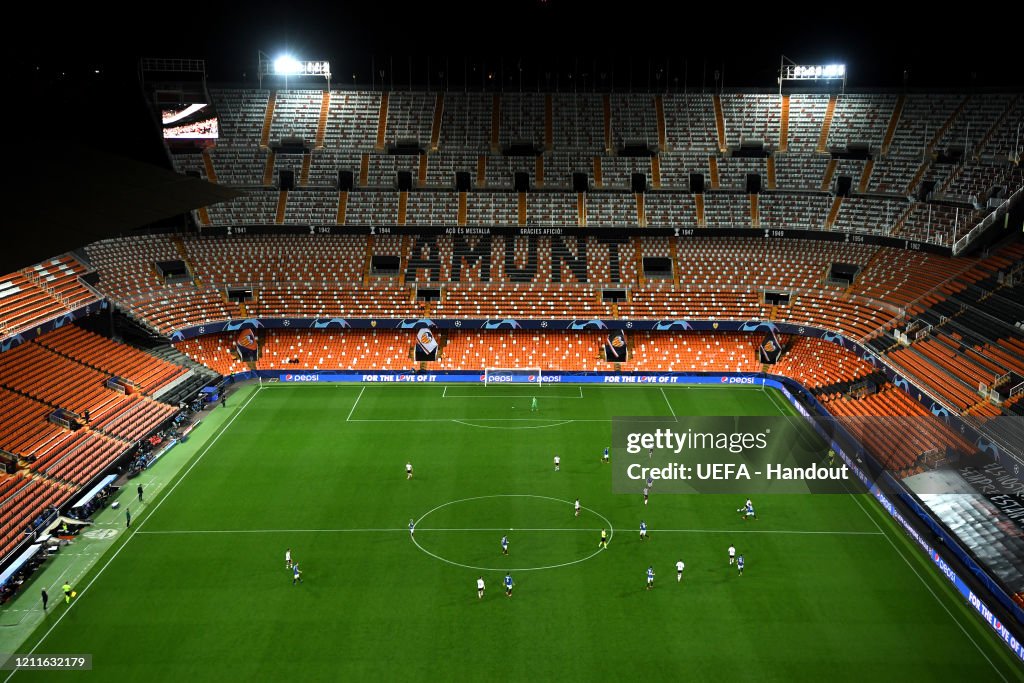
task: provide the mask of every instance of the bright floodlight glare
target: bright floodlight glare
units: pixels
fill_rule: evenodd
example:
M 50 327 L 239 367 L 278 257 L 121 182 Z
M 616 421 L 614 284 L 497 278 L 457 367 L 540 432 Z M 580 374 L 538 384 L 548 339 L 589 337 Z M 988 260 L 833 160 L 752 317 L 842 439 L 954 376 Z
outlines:
M 274 70 L 276 74 L 286 75 L 299 74 L 302 70 L 302 64 L 294 58 L 290 56 L 285 55 L 277 58 L 274 62 Z

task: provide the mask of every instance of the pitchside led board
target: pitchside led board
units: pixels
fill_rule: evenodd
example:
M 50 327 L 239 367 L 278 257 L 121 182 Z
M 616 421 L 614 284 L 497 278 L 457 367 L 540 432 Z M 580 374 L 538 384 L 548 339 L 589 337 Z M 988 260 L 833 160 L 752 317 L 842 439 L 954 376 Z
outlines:
M 217 117 L 212 105 L 204 103 L 186 103 L 167 109 L 163 109 L 161 113 L 163 134 L 164 139 L 171 140 L 216 140 L 219 136 L 219 126 Z
M 627 361 L 628 351 L 628 347 L 624 330 L 610 330 L 604 344 L 605 358 L 607 362 L 619 363 Z
M 776 363 L 780 360 L 783 349 L 776 332 L 773 328 L 767 334 L 759 346 L 758 351 L 759 362 L 766 364 L 772 364 Z
M 422 328 L 416 332 L 415 357 L 415 361 L 437 361 L 438 344 L 431 330 L 427 328 Z

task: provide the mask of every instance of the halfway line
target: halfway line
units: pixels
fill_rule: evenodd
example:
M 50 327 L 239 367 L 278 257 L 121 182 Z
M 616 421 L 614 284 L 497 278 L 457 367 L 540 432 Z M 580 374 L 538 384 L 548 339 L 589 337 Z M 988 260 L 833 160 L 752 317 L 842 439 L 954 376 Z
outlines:
M 324 529 L 248 529 L 226 530 L 166 530 L 136 531 L 137 535 L 237 534 L 272 533 L 353 533 L 376 532 L 409 532 L 406 526 L 396 528 L 346 528 Z M 815 535 L 885 536 L 881 531 L 832 531 L 753 529 L 651 529 L 649 533 L 676 533 L 749 534 Z M 509 531 L 538 532 L 601 532 L 599 528 L 437 528 L 416 527 L 416 531 L 429 532 L 437 531 L 444 532 L 505 532 Z

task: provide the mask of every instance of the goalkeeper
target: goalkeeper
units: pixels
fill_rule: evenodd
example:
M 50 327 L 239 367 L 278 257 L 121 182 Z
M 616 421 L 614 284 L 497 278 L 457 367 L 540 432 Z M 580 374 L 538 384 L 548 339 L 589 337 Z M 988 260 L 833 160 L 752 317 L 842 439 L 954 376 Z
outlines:
M 531 402 L 531 412 L 537 412 L 538 410 L 538 403 L 536 397 L 532 397 Z

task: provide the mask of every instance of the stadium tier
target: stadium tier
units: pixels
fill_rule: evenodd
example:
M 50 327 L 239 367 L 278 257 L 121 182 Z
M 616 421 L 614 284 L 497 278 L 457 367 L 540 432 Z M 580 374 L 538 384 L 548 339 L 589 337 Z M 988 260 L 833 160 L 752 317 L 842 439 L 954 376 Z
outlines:
M 87 253 L 102 276 L 99 287 L 133 314 L 161 332 L 237 317 L 416 317 L 428 312 L 441 317 L 547 317 L 759 319 L 818 325 L 864 338 L 876 333 L 936 287 L 974 262 L 853 243 L 792 240 L 758 241 L 724 237 L 686 238 L 501 236 L 333 236 L 313 235 L 304 237 L 268 236 L 217 238 L 145 237 L 146 260 L 130 258 L 137 248 L 135 240 L 109 241 L 90 246 Z M 185 257 L 191 280 L 167 286 L 154 273 L 156 255 Z M 828 283 L 827 272 L 832 263 L 848 263 L 862 270 L 852 287 Z M 444 295 L 435 304 L 418 303 L 411 293 L 414 286 L 444 286 Z M 674 266 L 668 276 L 647 274 L 642 264 L 645 257 L 669 258 Z M 235 285 L 253 288 L 253 300 L 242 305 L 229 303 L 224 290 Z M 601 301 L 602 288 L 628 286 L 631 297 L 618 305 Z M 396 256 L 400 266 L 389 274 L 373 270 L 373 256 Z M 787 306 L 764 305 L 765 289 L 794 293 Z
M 572 332 L 471 331 L 454 330 L 445 335 L 439 361 L 428 365 L 429 370 L 465 370 L 492 367 L 538 367 L 553 371 L 722 372 L 758 372 L 763 369 L 756 356 L 756 348 L 762 337 L 746 334 L 646 332 L 633 334 L 629 362 L 607 363 L 600 349 L 606 333 L 594 331 Z M 392 330 L 266 330 L 256 368 L 268 370 L 391 369 L 415 369 L 420 366 L 413 358 L 410 334 Z M 841 347 L 821 339 L 794 337 L 788 341 L 786 354 L 771 370 L 794 379 L 815 390 L 832 384 L 853 383 L 875 372 L 875 368 Z M 235 335 L 228 333 L 200 337 L 180 342 L 176 345 L 193 359 L 225 375 L 249 369 L 239 360 L 234 347 Z
M 99 302 L 99 297 L 79 278 L 89 270 L 74 257 L 64 256 L 0 277 L 0 339 L 11 336 L 61 315 Z
M 1024 317 L 1012 294 L 991 295 L 1000 285 L 997 274 L 1020 270 L 1024 250 L 1013 244 L 981 260 L 949 257 L 853 243 L 779 239 L 641 237 L 461 235 L 346 235 L 266 236 L 215 238 L 147 237 L 142 242 L 145 261 L 129 256 L 140 246 L 135 239 L 94 244 L 87 250 L 102 279 L 97 286 L 137 318 L 162 333 L 236 318 L 445 318 L 496 319 L 753 320 L 811 325 L 842 333 L 870 345 L 960 411 L 985 401 L 977 392 L 979 383 L 996 388 L 1021 368 L 1011 344 L 1021 336 L 1017 323 Z M 176 285 L 161 284 L 149 259 L 184 257 L 191 280 Z M 916 321 L 928 325 L 933 337 L 899 349 L 893 334 Z M 828 271 L 837 262 L 860 270 L 852 284 L 829 281 Z M 671 272 L 652 275 L 644 269 L 644 257 L 669 259 Z M 375 272 L 372 263 L 379 256 L 393 256 L 400 265 L 388 273 Z M 225 293 L 231 287 L 251 288 L 252 297 L 243 303 L 231 303 Z M 601 292 L 614 287 L 625 287 L 629 296 L 606 302 Z M 440 298 L 426 302 L 415 295 L 422 287 L 439 287 Z M 787 300 L 768 302 L 765 292 L 786 292 Z M 987 317 L 999 317 L 994 335 Z
M 432 224 L 797 229 L 889 236 L 949 246 L 985 218 L 997 203 L 1024 185 L 1016 167 L 1019 151 L 1012 149 L 1022 101 L 1020 94 L 982 93 L 964 95 L 864 93 L 778 95 L 762 93 L 681 94 L 401 93 L 290 90 L 213 89 L 222 122 L 222 135 L 213 148 L 172 155 L 178 170 L 196 172 L 211 181 L 250 189 L 246 197 L 210 208 L 204 216 L 209 225 L 260 224 Z M 459 171 L 472 181 L 468 197 L 453 192 Z M 698 208 L 667 212 L 649 204 L 692 206 L 694 195 L 701 197 Z M 277 192 L 281 171 L 292 171 L 295 187 Z M 512 194 L 518 175 L 525 177 L 531 192 Z M 402 173 L 412 179 L 407 194 L 395 189 Z M 339 188 L 339 173 L 348 173 L 353 187 Z M 634 178 L 642 177 L 645 195 L 635 194 Z M 573 183 L 574 173 L 584 176 L 586 193 Z

